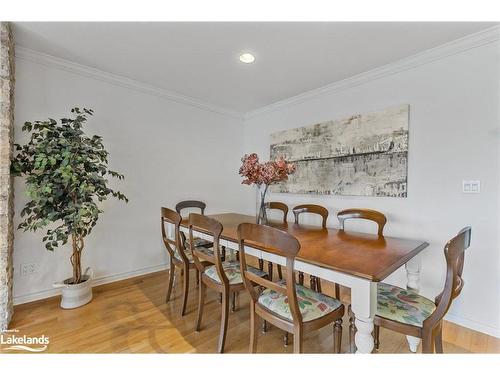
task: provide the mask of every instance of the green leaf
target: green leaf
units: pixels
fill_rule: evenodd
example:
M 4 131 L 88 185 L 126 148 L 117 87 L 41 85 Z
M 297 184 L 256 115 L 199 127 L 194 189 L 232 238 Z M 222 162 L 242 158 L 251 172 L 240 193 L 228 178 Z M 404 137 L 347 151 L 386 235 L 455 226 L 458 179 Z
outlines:
M 68 238 L 74 235 L 81 238 L 89 234 L 97 222 L 102 211 L 99 207 L 99 203 L 107 199 L 110 195 L 120 200 L 129 201 L 121 191 L 115 191 L 108 186 L 109 182 L 103 176 L 109 175 L 122 181 L 123 175 L 108 168 L 108 153 L 104 147 L 102 137 L 97 135 L 86 135 L 83 129 L 84 124 L 93 113 L 91 109 L 75 107 L 71 110 L 72 116 L 60 120 L 50 119 L 42 121 L 26 122 L 21 129 L 30 132 L 30 139 L 24 144 L 14 144 L 15 153 L 11 165 L 12 175 L 25 177 L 26 193 L 30 200 L 21 211 L 22 221 L 17 228 L 27 231 L 35 231 L 49 227 L 42 239 L 48 251 L 52 251 L 57 247 L 68 242 Z

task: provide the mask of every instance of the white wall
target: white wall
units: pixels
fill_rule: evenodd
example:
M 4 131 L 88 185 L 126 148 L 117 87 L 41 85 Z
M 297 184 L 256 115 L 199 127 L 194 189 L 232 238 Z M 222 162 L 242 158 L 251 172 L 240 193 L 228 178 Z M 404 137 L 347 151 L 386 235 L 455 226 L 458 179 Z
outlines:
M 95 269 L 96 276 L 105 281 L 153 271 L 164 267 L 167 259 L 159 235 L 159 209 L 161 205 L 172 206 L 179 200 L 193 198 L 206 200 L 209 212 L 238 211 L 253 213 L 255 209 L 255 191 L 241 184 L 237 172 L 243 152 L 257 152 L 264 158 L 269 157 L 269 135 L 275 131 L 302 126 L 406 103 L 410 104 L 410 128 L 408 194 L 407 199 L 278 194 L 272 198 L 287 202 L 290 206 L 307 202 L 325 205 L 330 211 L 329 226 L 336 226 L 335 212 L 348 207 L 367 207 L 380 210 L 388 216 L 387 235 L 411 237 L 427 240 L 431 245 L 423 252 L 422 293 L 433 298 L 443 286 L 445 264 L 442 250 L 446 241 L 465 225 L 473 226 L 473 244 L 466 256 L 464 292 L 451 308 L 448 319 L 477 330 L 500 336 L 499 222 L 500 206 L 499 194 L 500 183 L 499 46 L 496 42 L 346 89 L 329 91 L 294 104 L 247 119 L 242 132 L 242 120 L 147 94 L 22 59 L 16 60 L 16 142 L 21 140 L 20 126 L 24 121 L 65 116 L 73 105 L 86 106 L 95 109 L 95 115 L 88 125 L 88 132 L 101 134 L 111 155 L 110 166 L 126 175 L 126 180 L 115 184 L 131 198 L 129 205 L 111 199 L 104 204 L 105 213 L 87 242 L 83 262 Z M 15 270 L 14 293 L 16 303 L 41 298 L 53 294 L 52 283 L 70 276 L 69 246 L 51 253 L 45 250 L 40 240 L 42 234 L 16 232 L 14 255 Z M 481 195 L 463 194 L 460 187 L 463 179 L 481 179 Z M 19 277 L 20 264 L 31 262 L 39 264 L 38 273 L 26 278 Z M 15 208 L 18 214 L 25 201 L 22 182 L 17 180 Z M 389 280 L 400 285 L 405 284 L 405 271 L 400 269 Z M 370 230 L 368 226 L 361 225 L 353 229 Z
M 298 103 L 293 103 L 248 119 L 245 123 L 245 153 L 256 152 L 265 158 L 269 157 L 269 135 L 275 131 L 309 125 L 327 120 L 343 118 L 353 114 L 368 112 L 406 103 L 410 104 L 408 187 L 407 199 L 389 198 L 276 194 L 269 198 L 286 202 L 291 206 L 301 203 L 316 203 L 326 206 L 330 210 L 329 226 L 337 226 L 336 214 L 339 210 L 350 207 L 367 207 L 383 211 L 389 219 L 385 234 L 427 240 L 431 245 L 423 252 L 421 281 L 423 294 L 433 298 L 443 287 L 445 272 L 443 246 L 458 230 L 467 225 L 472 225 L 472 245 L 466 255 L 465 270 L 465 287 L 461 296 L 452 306 L 448 319 L 471 328 L 500 336 L 499 221 L 499 181 L 500 173 L 499 143 L 500 135 L 499 120 L 499 46 L 497 42 L 346 89 L 326 92 Z M 463 194 L 461 185 L 463 179 L 481 179 L 481 194 Z M 390 281 L 404 286 L 406 277 L 403 269 L 390 276 Z M 367 226 L 358 226 L 359 230 L 367 230 Z M 255 207 L 249 203 L 247 211 Z
M 96 114 L 88 123 L 87 132 L 102 135 L 110 156 L 110 167 L 124 174 L 126 179 L 112 184 L 127 195 L 130 200 L 128 204 L 111 199 L 103 204 L 104 213 L 91 235 L 87 238 L 82 263 L 93 268 L 97 278 L 107 281 L 164 268 L 167 260 L 160 234 L 159 214 L 161 206 L 173 207 L 176 202 L 185 199 L 200 199 L 206 202 L 208 212 L 236 211 L 242 208 L 238 195 L 241 189 L 238 171 L 242 145 L 242 120 L 165 99 L 62 70 L 17 58 L 15 101 L 16 142 L 22 141 L 21 125 L 26 121 L 65 117 L 73 106 L 93 108 Z M 42 298 L 55 293 L 51 284 L 71 276 L 70 246 L 59 248 L 52 253 L 46 250 L 41 241 L 42 233 L 23 233 L 18 230 L 15 234 L 14 257 L 14 298 L 16 303 Z M 19 213 L 26 201 L 23 182 L 18 178 L 15 187 L 16 227 L 20 220 Z M 20 277 L 20 264 L 32 262 L 38 265 L 37 273 L 28 277 Z

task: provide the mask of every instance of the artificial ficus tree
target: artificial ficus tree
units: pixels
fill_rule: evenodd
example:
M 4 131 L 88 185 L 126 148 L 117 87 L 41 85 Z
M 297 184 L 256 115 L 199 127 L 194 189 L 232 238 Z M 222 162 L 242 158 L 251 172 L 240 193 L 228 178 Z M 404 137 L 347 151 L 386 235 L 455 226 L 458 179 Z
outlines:
M 88 117 L 93 115 L 93 111 L 89 109 L 72 108 L 72 118 L 62 118 L 59 123 L 53 119 L 25 123 L 21 130 L 31 133 L 29 140 L 25 145 L 14 144 L 16 152 L 12 162 L 12 175 L 26 177 L 26 192 L 30 200 L 21 212 L 22 221 L 18 226 L 25 231 L 36 231 L 50 226 L 42 240 L 49 251 L 71 240 L 72 249 L 71 262 L 73 269 L 72 283 L 76 284 L 82 281 L 81 255 L 84 247 L 84 239 L 92 230 L 102 212 L 98 204 L 111 196 L 128 202 L 127 197 L 119 191 L 111 189 L 108 185 L 108 176 L 123 179 L 124 175 L 108 169 L 108 154 L 103 145 L 101 136 L 87 136 L 82 129 Z

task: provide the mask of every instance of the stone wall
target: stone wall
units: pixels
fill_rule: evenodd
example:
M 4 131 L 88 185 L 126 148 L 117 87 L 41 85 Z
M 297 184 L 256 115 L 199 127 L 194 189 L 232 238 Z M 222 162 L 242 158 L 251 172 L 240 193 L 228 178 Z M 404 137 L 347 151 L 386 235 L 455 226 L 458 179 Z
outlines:
M 0 22 L 0 330 L 6 329 L 12 317 L 13 311 L 12 294 L 13 272 L 12 260 L 13 238 L 13 185 L 10 173 L 10 162 L 12 154 L 14 103 L 14 43 L 10 26 L 8 22 Z

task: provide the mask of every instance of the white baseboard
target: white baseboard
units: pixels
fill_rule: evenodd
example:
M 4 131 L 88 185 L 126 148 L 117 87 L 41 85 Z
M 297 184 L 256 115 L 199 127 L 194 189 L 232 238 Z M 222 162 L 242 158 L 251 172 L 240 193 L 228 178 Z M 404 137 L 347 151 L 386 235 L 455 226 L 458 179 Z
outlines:
M 148 267 L 137 270 L 111 275 L 98 277 L 94 279 L 93 286 L 96 286 L 110 283 L 134 277 L 156 272 L 168 269 L 168 264 L 161 264 L 156 266 Z M 18 296 L 13 297 L 13 304 L 16 305 L 35 301 L 55 296 L 60 295 L 60 288 L 52 288 L 50 289 Z
M 163 264 L 155 266 L 149 267 L 138 270 L 100 277 L 94 279 L 93 286 L 96 286 L 110 283 L 130 278 L 160 271 L 168 269 L 168 264 Z M 481 332 L 500 339 L 500 329 L 472 320 L 449 313 L 445 316 L 445 320 L 470 329 Z M 52 288 L 47 290 L 14 297 L 13 303 L 16 305 L 39 300 L 55 296 L 60 295 L 60 288 Z
M 449 313 L 445 316 L 445 320 L 470 329 L 498 338 L 500 338 L 500 329 L 472 320 L 465 318 Z

